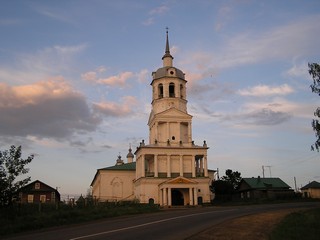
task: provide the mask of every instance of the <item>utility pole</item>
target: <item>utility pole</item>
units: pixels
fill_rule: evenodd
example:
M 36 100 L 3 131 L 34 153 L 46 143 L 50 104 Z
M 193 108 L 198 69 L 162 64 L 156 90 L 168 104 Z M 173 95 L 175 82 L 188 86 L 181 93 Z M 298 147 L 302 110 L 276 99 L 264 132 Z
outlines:
M 296 181 L 296 177 L 294 177 L 295 191 L 296 193 L 297 191 L 297 186 Z
M 269 168 L 270 177 L 271 179 L 271 166 L 262 166 L 263 175 L 263 179 L 265 176 L 264 172 L 266 170 L 263 168 L 266 168 L 264 167 Z

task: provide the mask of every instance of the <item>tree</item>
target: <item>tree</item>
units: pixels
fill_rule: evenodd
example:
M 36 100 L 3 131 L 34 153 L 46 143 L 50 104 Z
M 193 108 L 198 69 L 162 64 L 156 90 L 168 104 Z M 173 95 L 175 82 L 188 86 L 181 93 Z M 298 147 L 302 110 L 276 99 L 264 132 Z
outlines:
M 308 63 L 309 70 L 309 74 L 312 76 L 313 80 L 313 84 L 311 85 L 310 86 L 312 91 L 320 96 L 320 65 L 316 63 L 311 63 L 313 64 Z M 315 133 L 317 139 L 313 145 L 311 145 L 311 150 L 313 151 L 316 149 L 319 153 L 320 147 L 320 124 L 319 120 L 320 116 L 320 107 L 318 107 L 314 113 L 314 117 L 315 116 L 319 119 L 313 119 L 312 122 L 312 127 Z
M 210 190 L 215 194 L 215 200 L 222 201 L 227 201 L 232 200 L 232 195 L 234 191 L 233 186 L 228 182 L 221 180 L 212 181 L 212 182 L 210 186 Z
M 234 190 L 237 188 L 242 178 L 241 177 L 241 173 L 237 171 L 233 172 L 231 169 L 227 169 L 226 172 L 226 176 L 224 176 L 220 179 L 223 181 L 225 181 L 231 184 L 232 185 Z
M 0 206 L 11 205 L 12 201 L 12 197 L 13 197 L 17 190 L 26 185 L 31 179 L 30 177 L 23 178 L 21 175 L 28 173 L 29 169 L 25 167 L 28 164 L 33 160 L 34 156 L 31 155 L 25 159 L 21 159 L 21 146 L 15 147 L 17 146 L 12 145 L 10 149 L 4 151 L 0 151 Z M 23 180 L 17 180 L 18 177 Z
M 238 186 L 242 178 L 241 179 L 241 175 L 242 174 L 237 171 L 233 172 L 231 169 L 227 169 L 229 170 L 226 170 L 226 176 L 224 176 L 219 180 L 213 181 L 211 184 L 210 189 L 215 195 L 215 200 L 221 201 L 228 201 L 232 200 L 232 195 L 235 193 Z

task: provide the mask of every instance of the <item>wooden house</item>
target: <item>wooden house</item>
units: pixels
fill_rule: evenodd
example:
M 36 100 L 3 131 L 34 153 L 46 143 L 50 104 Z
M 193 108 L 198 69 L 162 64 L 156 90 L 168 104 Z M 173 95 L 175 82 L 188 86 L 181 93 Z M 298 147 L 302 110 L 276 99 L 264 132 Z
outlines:
M 315 181 L 313 181 L 301 188 L 302 196 L 308 198 L 320 198 L 320 183 Z
M 274 199 L 291 197 L 294 195 L 294 191 L 283 181 L 279 178 L 263 178 L 259 177 L 257 178 L 251 177 L 253 178 L 243 178 L 240 183 L 238 189 L 239 194 L 241 199 Z
M 46 184 L 38 180 L 35 181 L 19 189 L 17 193 L 18 197 L 18 201 L 22 203 L 56 203 L 60 202 L 60 193 L 54 188 L 53 188 Z

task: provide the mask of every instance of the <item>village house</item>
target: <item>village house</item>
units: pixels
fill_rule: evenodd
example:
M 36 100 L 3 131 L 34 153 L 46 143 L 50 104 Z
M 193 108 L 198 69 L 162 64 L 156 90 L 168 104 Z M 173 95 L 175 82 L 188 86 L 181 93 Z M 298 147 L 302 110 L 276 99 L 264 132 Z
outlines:
M 53 188 L 46 184 L 38 180 L 35 181 L 19 189 L 17 193 L 19 203 L 59 203 L 60 201 L 60 193 L 54 188 Z
M 152 73 L 152 93 L 151 110 L 148 122 L 149 130 L 149 143 L 147 144 L 143 139 L 133 154 L 130 146 L 126 164 L 119 155 L 114 166 L 98 169 L 91 183 L 93 197 L 100 201 L 113 201 L 136 200 L 142 203 L 154 203 L 163 206 L 186 205 L 197 205 L 210 202 L 213 196 L 209 188 L 209 186 L 214 178 L 214 171 L 208 169 L 208 158 L 207 153 L 208 147 L 205 140 L 201 145 L 196 145 L 192 138 L 192 117 L 187 110 L 187 81 L 183 72 L 179 69 L 173 66 L 173 58 L 170 52 L 168 35 L 167 31 L 165 53 L 162 58 L 163 66 Z
M 257 178 L 251 177 L 253 178 L 242 178 L 238 188 L 238 192 L 241 199 L 274 199 L 291 197 L 294 195 L 294 191 L 283 181 L 279 178 L 263 178 L 259 177 Z
M 313 181 L 309 183 L 308 184 L 301 188 L 302 196 L 306 198 L 320 198 L 320 183 L 316 181 Z

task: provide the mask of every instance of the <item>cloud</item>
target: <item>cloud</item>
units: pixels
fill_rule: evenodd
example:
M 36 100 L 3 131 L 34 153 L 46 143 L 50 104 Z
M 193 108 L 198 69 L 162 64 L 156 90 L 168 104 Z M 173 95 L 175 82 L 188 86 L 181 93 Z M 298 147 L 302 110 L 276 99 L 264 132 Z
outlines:
M 123 87 L 127 85 L 126 84 L 127 80 L 133 77 L 135 75 L 131 72 L 123 72 L 117 75 L 102 79 L 98 79 L 97 82 L 97 83 L 102 84 L 113 86 L 119 86 Z
M 286 76 L 300 78 L 310 79 L 310 75 L 308 73 L 308 64 L 305 62 L 303 62 L 299 64 L 293 63 L 293 66 L 288 70 L 285 73 Z
M 291 115 L 290 114 L 285 112 L 275 111 L 271 109 L 265 108 L 263 108 L 263 109 L 244 114 L 238 116 L 238 120 L 239 120 L 243 123 L 241 124 L 256 125 L 258 126 L 263 125 L 268 126 L 273 125 L 277 125 L 282 123 L 285 122 L 290 119 Z
M 105 115 L 103 116 L 110 117 L 123 117 L 131 115 L 134 113 L 135 108 L 138 104 L 138 102 L 136 98 L 132 96 L 127 96 L 123 98 L 122 97 L 121 103 L 118 103 L 109 101 L 105 101 L 98 103 L 94 103 L 93 106 L 94 111 L 98 114 Z
M 69 71 L 73 66 L 74 62 L 74 57 L 85 50 L 87 46 L 86 44 L 80 44 L 78 45 L 62 46 L 58 45 L 42 49 L 33 54 L 20 53 L 16 53 L 14 57 L 18 61 L 9 63 L 8 66 L 0 66 L 0 82 L 13 83 L 17 83 L 21 84 L 27 82 L 32 82 L 39 81 L 48 77 L 62 74 Z
M 288 85 L 286 84 L 284 84 L 276 87 L 272 87 L 265 85 L 259 85 L 249 88 L 238 90 L 238 94 L 244 96 L 251 96 L 260 97 L 278 95 L 286 95 L 294 92 L 294 89 Z
M 169 8 L 167 6 L 163 5 L 158 7 L 157 7 L 149 11 L 149 14 L 152 15 L 162 15 L 166 13 L 168 10 L 169 12 Z
M 226 46 L 221 51 L 217 64 L 222 68 L 228 68 L 244 64 L 250 64 L 272 59 L 285 59 L 290 58 L 292 59 L 298 56 L 306 56 L 307 54 L 316 55 L 320 53 L 318 46 L 317 35 L 320 30 L 320 24 L 313 24 L 320 21 L 320 15 L 315 15 L 304 19 L 296 21 L 286 25 L 279 26 L 273 29 L 261 31 L 261 33 L 253 32 L 243 32 L 230 38 L 227 42 Z
M 128 80 L 133 78 L 137 78 L 138 82 L 142 83 L 143 82 L 147 82 L 148 78 L 147 76 L 149 72 L 146 68 L 137 73 L 135 73 L 128 71 L 122 72 L 117 75 L 110 76 L 105 78 L 104 77 L 100 77 L 101 73 L 105 73 L 106 69 L 102 67 L 97 68 L 99 69 L 93 71 L 89 71 L 83 74 L 81 74 L 81 76 L 83 80 L 97 84 L 105 85 L 113 87 L 117 86 L 120 87 L 127 87 L 128 85 Z
M 232 8 L 229 6 L 224 6 L 220 8 L 217 15 L 217 19 L 214 28 L 216 31 L 220 31 L 229 21 L 231 16 L 232 16 Z
M 0 26 L 7 26 L 18 25 L 24 22 L 18 19 L 0 19 Z
M 148 82 L 149 78 L 148 77 L 150 73 L 149 72 L 147 69 L 144 69 L 142 70 L 137 74 L 138 80 L 140 83 L 144 83 Z
M 156 16 L 157 17 L 163 15 L 171 9 L 165 5 L 161 5 L 163 6 L 160 6 L 150 10 L 148 14 L 151 17 L 149 17 L 144 21 L 141 23 L 146 26 L 150 26 L 150 25 L 154 24 Z
M 87 103 L 85 98 L 81 93 L 74 91 L 68 83 L 61 77 L 56 77 L 29 85 L 14 86 L 10 86 L 4 83 L 0 83 L 0 134 L 3 136 L 9 135 L 14 136 L 34 136 L 38 138 L 49 138 L 60 139 L 67 138 L 76 133 L 94 131 L 101 121 L 101 119 L 92 113 Z

